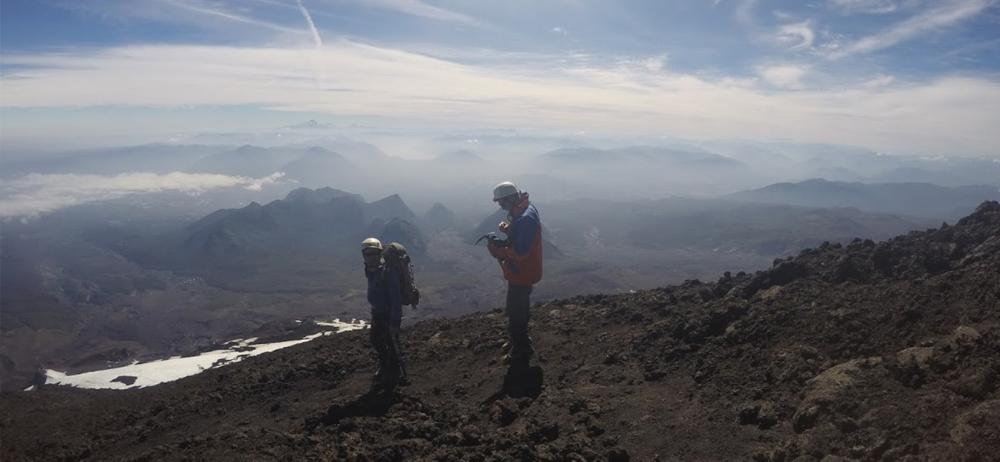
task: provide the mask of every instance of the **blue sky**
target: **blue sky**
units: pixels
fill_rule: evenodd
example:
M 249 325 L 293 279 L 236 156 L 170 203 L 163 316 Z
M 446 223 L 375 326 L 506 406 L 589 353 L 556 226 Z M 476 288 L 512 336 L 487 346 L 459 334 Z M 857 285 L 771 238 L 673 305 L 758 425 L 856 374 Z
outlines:
M 22 145 L 43 144 L 53 130 L 69 138 L 157 142 L 172 133 L 265 128 L 305 119 L 386 121 L 434 126 L 443 131 L 482 128 L 508 128 L 546 132 L 710 138 L 791 139 L 814 142 L 849 142 L 891 152 L 950 153 L 999 156 L 1000 92 L 1000 0 L 872 0 L 506 1 L 502 2 L 407 0 L 4 0 L 0 3 L 2 62 L 0 81 L 3 136 Z

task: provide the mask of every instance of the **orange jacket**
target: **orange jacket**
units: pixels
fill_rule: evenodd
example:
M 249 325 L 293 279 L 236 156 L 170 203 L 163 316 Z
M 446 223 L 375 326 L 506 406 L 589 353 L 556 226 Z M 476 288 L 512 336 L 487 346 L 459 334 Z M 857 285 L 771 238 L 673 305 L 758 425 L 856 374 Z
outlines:
M 494 247 L 491 251 L 500 261 L 505 279 L 513 284 L 531 286 L 542 280 L 543 266 L 541 225 L 538 211 L 525 195 L 524 200 L 513 209 L 511 214 L 513 218 L 508 231 L 510 246 L 504 247 Z

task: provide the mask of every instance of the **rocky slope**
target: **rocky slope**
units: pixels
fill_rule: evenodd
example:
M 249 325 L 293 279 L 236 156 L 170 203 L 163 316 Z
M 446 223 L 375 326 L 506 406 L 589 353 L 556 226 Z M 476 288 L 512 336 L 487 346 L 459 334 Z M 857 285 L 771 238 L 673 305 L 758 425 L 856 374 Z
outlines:
M 413 384 L 387 392 L 369 391 L 371 361 L 366 332 L 351 332 L 302 345 L 151 389 L 110 392 L 49 388 L 30 393 L 7 393 L 1 397 L 2 460 L 247 460 L 995 460 L 1000 452 L 1000 392 L 1000 203 L 990 201 L 953 226 L 905 235 L 886 242 L 859 241 L 810 249 L 756 274 L 726 275 L 712 283 L 695 282 L 632 294 L 583 296 L 534 306 L 531 329 L 539 356 L 530 370 L 510 371 L 498 362 L 504 338 L 504 317 L 499 311 L 421 323 L 403 333 Z

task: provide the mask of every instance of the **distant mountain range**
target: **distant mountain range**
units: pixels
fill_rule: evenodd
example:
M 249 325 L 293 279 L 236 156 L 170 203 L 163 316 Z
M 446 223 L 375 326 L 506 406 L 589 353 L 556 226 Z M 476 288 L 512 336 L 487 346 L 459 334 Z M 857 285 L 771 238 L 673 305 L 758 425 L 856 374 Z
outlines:
M 826 241 L 848 241 L 858 236 L 881 238 L 937 224 L 931 219 L 901 217 L 892 214 L 865 212 L 849 207 L 821 208 L 781 204 L 745 203 L 731 200 L 672 198 L 669 199 L 623 202 L 592 200 L 561 201 L 541 204 L 543 219 L 553 231 L 551 235 L 555 243 L 563 248 L 593 247 L 611 249 L 699 249 L 716 253 L 734 253 L 747 252 L 764 256 L 777 256 Z
M 262 140 L 234 140 L 197 145 L 158 144 L 75 151 L 28 158 L 0 159 L 0 179 L 31 173 L 82 173 L 108 175 L 130 172 L 171 172 L 212 173 L 260 178 L 284 171 L 280 181 L 268 186 L 275 194 L 252 199 L 264 203 L 295 187 L 317 188 L 332 185 L 372 197 L 398 192 L 422 207 L 447 197 L 450 206 L 465 213 L 474 212 L 481 202 L 473 196 L 504 179 L 512 179 L 536 194 L 535 199 L 568 200 L 579 198 L 630 200 L 676 196 L 719 196 L 779 182 L 821 178 L 841 182 L 890 183 L 927 183 L 950 187 L 985 185 L 1000 187 L 1000 160 L 983 158 L 891 156 L 858 147 L 777 142 L 708 141 L 696 143 L 672 143 L 662 140 L 636 140 L 640 144 L 615 147 L 596 141 L 589 147 L 562 140 L 555 146 L 532 144 L 502 147 L 475 138 L 462 143 L 429 144 L 414 148 L 413 158 L 391 157 L 372 144 L 339 137 L 295 136 L 285 131 L 290 143 L 278 145 Z M 934 210 L 929 216 L 957 217 L 968 210 L 965 203 L 953 210 Z M 857 205 L 849 201 L 818 201 L 792 202 L 783 200 L 779 203 L 815 205 Z M 300 135 L 319 123 L 307 123 L 301 129 L 287 129 Z M 903 213 L 897 206 L 867 210 Z
M 749 165 L 735 159 L 705 151 L 687 150 L 655 146 L 628 146 L 613 149 L 583 148 L 570 148 L 553 150 L 535 157 L 532 162 L 533 171 L 556 178 L 569 186 L 562 188 L 553 188 L 552 194 L 563 199 L 576 197 L 633 199 L 685 194 L 707 194 L 731 192 L 736 185 L 750 185 Z
M 598 164 L 625 165 L 637 163 L 648 165 L 674 165 L 716 167 L 735 167 L 743 164 L 739 161 L 723 156 L 703 151 L 690 151 L 651 146 L 631 146 L 612 149 L 580 148 L 570 148 L 553 150 L 538 157 L 543 163 L 563 165 L 580 168 L 589 168 Z
M 966 215 L 983 201 L 1000 199 L 1000 189 L 993 186 L 973 186 L 947 187 L 926 183 L 868 183 L 829 181 L 822 179 L 813 179 L 796 183 L 777 183 L 758 189 L 739 192 L 725 197 L 736 200 L 815 207 L 853 207 L 864 211 L 896 214 L 950 220 Z
M 361 195 L 352 193 L 329 187 L 325 187 L 315 189 L 303 188 L 299 188 L 289 192 L 285 198 L 286 201 L 297 202 L 308 202 L 317 204 L 331 201 L 335 199 L 344 198 L 351 198 L 362 203 L 365 201 Z
M 255 202 L 243 208 L 219 210 L 193 223 L 182 232 L 183 248 L 194 257 L 212 257 L 297 251 L 339 254 L 346 249 L 354 250 L 356 246 L 348 244 L 352 241 L 360 242 L 366 233 L 378 235 L 388 233 L 396 240 L 410 243 L 421 249 L 425 248 L 423 235 L 413 222 L 416 216 L 398 194 L 371 203 L 365 202 L 361 196 L 332 188 L 322 188 L 315 190 L 300 188 L 289 193 L 285 199 L 262 205 Z

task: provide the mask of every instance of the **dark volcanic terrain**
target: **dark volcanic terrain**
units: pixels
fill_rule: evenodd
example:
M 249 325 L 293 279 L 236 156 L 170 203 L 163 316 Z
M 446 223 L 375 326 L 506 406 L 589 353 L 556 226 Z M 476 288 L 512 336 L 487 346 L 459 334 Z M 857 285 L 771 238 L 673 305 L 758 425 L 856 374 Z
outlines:
M 383 393 L 369 391 L 372 362 L 366 331 L 332 336 L 153 388 L 117 392 L 52 388 L 1 395 L 2 460 L 694 460 L 999 460 L 1000 446 L 1000 202 L 987 202 L 955 225 L 901 236 L 885 242 L 856 241 L 844 246 L 826 244 L 776 262 L 770 270 L 619 295 L 589 295 L 535 305 L 531 330 L 539 354 L 530 370 L 508 371 L 499 361 L 505 336 L 503 315 L 499 311 L 421 322 L 402 333 L 413 384 Z

